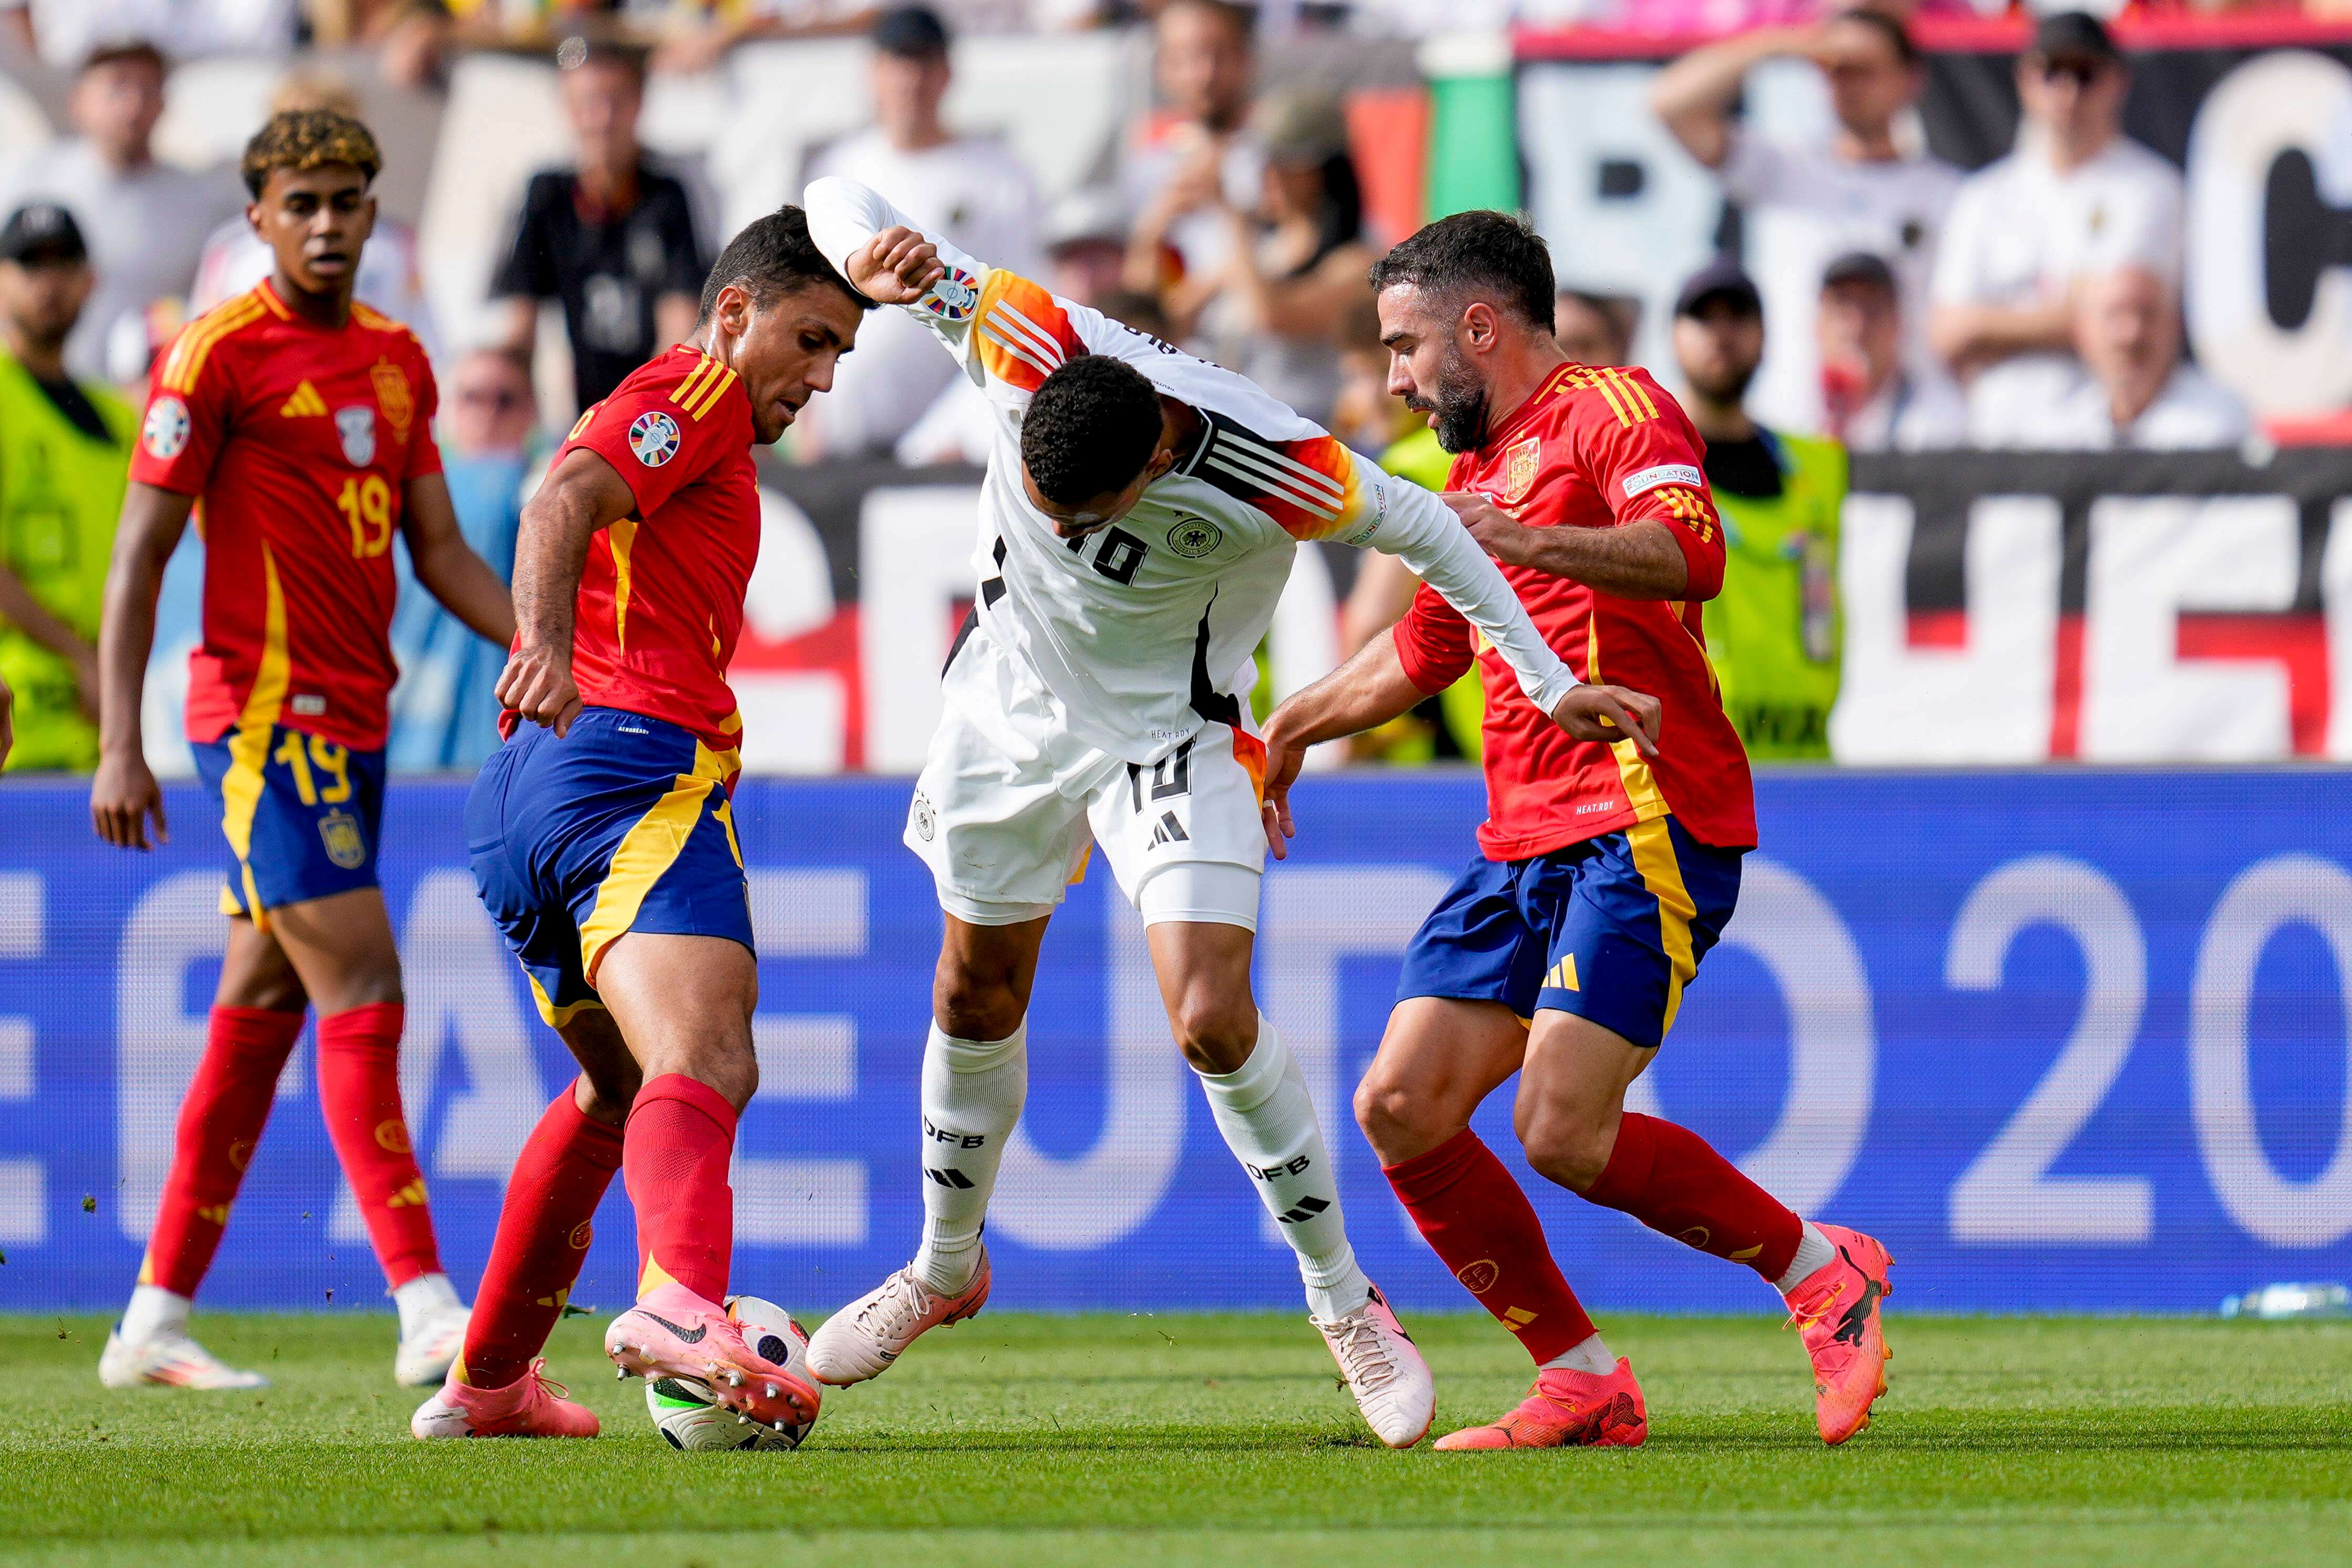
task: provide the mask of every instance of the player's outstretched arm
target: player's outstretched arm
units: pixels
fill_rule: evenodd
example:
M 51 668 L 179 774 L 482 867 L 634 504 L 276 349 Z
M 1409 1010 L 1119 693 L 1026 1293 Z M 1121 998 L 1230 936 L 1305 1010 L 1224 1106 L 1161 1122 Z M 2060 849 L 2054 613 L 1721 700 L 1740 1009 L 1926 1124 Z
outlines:
M 809 183 L 803 201 L 812 238 L 820 251 L 855 288 L 877 304 L 915 308 L 927 290 L 952 267 L 974 278 L 989 269 L 922 226 L 869 187 L 843 176 L 825 176 Z M 956 349 L 971 315 L 968 308 L 959 313 L 916 312 Z
M 91 786 L 92 822 L 100 839 L 117 847 L 151 849 L 146 822 L 152 818 L 155 842 L 169 841 L 161 791 L 144 758 L 142 717 L 144 676 L 152 644 L 155 608 L 165 568 L 185 528 L 195 497 L 133 480 L 127 488 L 102 601 L 99 650 L 100 695 L 100 763 Z
M 502 648 L 512 645 L 516 628 L 510 591 L 464 538 L 443 475 L 435 473 L 412 477 L 405 486 L 402 525 L 416 579 L 436 599 L 480 636 Z
M 593 534 L 634 513 L 635 498 L 618 473 L 595 452 L 575 448 L 568 452 L 521 511 L 512 597 L 518 641 L 495 690 L 501 706 L 564 737 L 583 706 L 571 670 L 576 596 Z
M 1449 492 L 1440 497 L 1460 518 L 1476 542 L 1497 560 L 1570 579 L 1621 599 L 1672 601 L 1691 598 L 1688 562 L 1667 524 L 1655 518 L 1641 519 L 1614 528 L 1529 528 L 1517 522 L 1485 496 L 1473 492 Z
M 1391 636 L 1377 635 L 1339 668 L 1285 700 L 1269 717 L 1262 735 L 1267 754 L 1264 818 L 1269 849 L 1277 860 L 1286 858 L 1286 842 L 1296 832 L 1287 796 L 1310 747 L 1380 727 L 1415 706 L 1424 695 L 1407 674 Z

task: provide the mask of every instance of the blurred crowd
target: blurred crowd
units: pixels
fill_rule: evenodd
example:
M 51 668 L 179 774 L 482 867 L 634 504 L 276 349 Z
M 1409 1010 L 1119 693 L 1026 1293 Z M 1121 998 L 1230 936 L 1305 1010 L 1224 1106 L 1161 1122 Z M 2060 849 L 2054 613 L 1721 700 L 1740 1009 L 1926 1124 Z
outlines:
M 89 708 L 96 596 L 112 517 L 103 497 L 7 465 L 15 423 L 56 423 L 62 439 L 119 447 L 152 356 L 186 318 L 255 284 L 269 266 L 233 177 L 161 162 L 153 143 L 173 62 L 215 54 L 289 57 L 275 107 L 357 107 L 354 84 L 295 57 L 308 46 L 362 46 L 386 80 L 428 89 L 468 47 L 552 47 L 572 156 L 531 178 L 508 224 L 487 310 L 453 342 L 432 320 L 414 230 L 380 223 L 357 284 L 360 298 L 417 328 L 442 373 L 452 488 L 478 550 L 508 559 L 520 497 L 562 422 L 691 328 L 702 277 L 721 240 L 702 172 L 653 156 L 638 135 L 650 73 L 702 70 L 741 44 L 840 33 L 870 39 L 871 125 L 814 149 L 803 173 L 847 173 L 940 225 L 963 249 L 1231 367 L 1404 474 L 1442 486 L 1448 458 L 1388 390 L 1365 270 L 1380 251 L 1348 103 L 1318 88 L 1263 89 L 1259 57 L 1269 37 L 1334 30 L 1391 35 L 1510 20 L 1723 34 L 1656 74 L 1650 103 L 1660 123 L 1745 214 L 1744 256 L 1704 267 L 1675 298 L 1670 368 L 1710 446 L 1709 476 L 1772 582 L 1776 645 L 1747 664 L 1827 674 L 1790 709 L 1744 723 L 1753 744 L 1818 756 L 1835 678 L 1834 552 L 1846 452 L 1976 447 L 2091 450 L 2234 447 L 2254 429 L 2245 407 L 2185 358 L 2179 300 L 2185 208 L 2179 170 L 2120 130 L 2129 69 L 2097 16 L 2070 8 L 2039 16 L 2015 72 L 2023 123 L 2011 153 L 1967 175 L 1926 152 L 1917 110 L 1926 78 L 1907 20 L 1917 11 L 1968 11 L 1958 0 L 1524 0 L 1519 4 L 977 0 L 939 9 L 820 0 L 567 4 L 560 0 L 0 0 L 0 39 L 69 74 L 63 139 L 0 174 L 0 664 L 27 708 Z M 1142 24 L 1150 29 L 1153 107 L 1129 126 L 1101 174 L 1051 201 L 1006 141 L 964 133 L 943 118 L 961 33 Z M 792 439 L 790 458 L 890 457 L 913 465 L 982 456 L 986 410 L 910 318 L 881 312 Z M 443 617 L 423 612 L 400 628 L 403 654 L 444 651 L 400 697 L 415 717 L 394 763 L 455 765 L 483 739 L 452 728 L 496 664 Z M 1559 247 L 1559 336 L 1576 360 L 1630 361 L 1641 304 L 1580 281 L 1573 247 Z M 1790 60 L 1817 71 L 1832 114 L 1825 139 L 1782 142 L 1751 131 L 1738 109 L 1751 72 Z M 1411 586 L 1383 559 L 1363 572 L 1346 616 L 1350 648 L 1393 619 Z M 1391 736 L 1373 749 L 1475 749 L 1475 723 L 1438 707 L 1417 738 Z M 560 398 L 532 375 L 542 320 L 561 319 L 572 383 Z M 17 766 L 79 766 L 88 737 L 61 722 L 54 746 L 20 745 Z M 1726 604 L 1710 634 L 1738 643 L 1737 604 Z

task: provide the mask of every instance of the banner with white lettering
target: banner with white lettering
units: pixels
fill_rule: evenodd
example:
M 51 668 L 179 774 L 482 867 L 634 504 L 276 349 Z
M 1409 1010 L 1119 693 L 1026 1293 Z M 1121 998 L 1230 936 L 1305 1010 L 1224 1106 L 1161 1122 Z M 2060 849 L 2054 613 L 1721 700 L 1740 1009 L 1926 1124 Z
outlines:
M 1903 1300 L 1919 1310 L 2200 1310 L 2262 1281 L 2352 1273 L 2352 1100 L 2344 986 L 2352 972 L 2352 775 L 2335 770 L 1853 772 L 1769 771 L 1738 912 L 1633 1104 L 1691 1124 L 1797 1208 L 1880 1234 L 1900 1260 Z M 171 791 L 172 844 L 143 856 L 98 845 L 79 787 L 12 782 L 0 796 L 0 1310 L 111 1310 L 134 1280 L 224 947 L 218 835 L 196 790 Z M 863 1291 L 910 1254 L 920 1218 L 917 1082 L 940 921 L 924 871 L 898 842 L 909 790 L 903 779 L 750 780 L 735 797 L 761 956 L 761 1090 L 743 1120 L 734 1179 L 739 1281 L 798 1308 L 819 1312 Z M 1051 1308 L 1297 1307 L 1297 1270 L 1216 1132 L 1168 1030 L 1134 915 L 1099 868 L 1076 887 L 1049 932 L 1031 1018 L 1031 1095 L 990 1221 L 1000 1302 Z M 1412 1309 L 1472 1305 L 1411 1230 L 1349 1118 L 1349 1095 L 1379 1041 L 1404 944 L 1467 857 L 1484 799 L 1474 776 L 1444 772 L 1324 777 L 1302 785 L 1297 851 L 1266 877 L 1256 988 L 1322 1107 L 1357 1249 L 1384 1289 Z M 461 783 L 413 781 L 391 789 L 382 867 L 407 974 L 403 1085 L 447 1263 L 469 1294 L 488 1249 L 503 1179 L 534 1119 L 572 1071 L 477 900 L 465 860 Z M 203 1299 L 222 1308 L 382 1310 L 383 1287 L 320 1122 L 308 1041 L 289 1064 Z M 1517 1155 L 1506 1093 L 1477 1123 L 1534 1195 L 1569 1276 L 1598 1307 L 1775 1312 L 1762 1282 L 1543 1183 Z M 633 1224 L 616 1183 L 574 1302 L 611 1312 L 630 1297 Z

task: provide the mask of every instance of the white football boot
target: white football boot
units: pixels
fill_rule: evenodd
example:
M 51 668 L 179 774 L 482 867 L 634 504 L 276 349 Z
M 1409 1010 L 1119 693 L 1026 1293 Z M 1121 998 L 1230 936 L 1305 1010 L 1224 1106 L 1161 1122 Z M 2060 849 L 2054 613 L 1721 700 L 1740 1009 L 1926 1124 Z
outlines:
M 978 1314 L 989 1296 L 992 1270 L 983 1243 L 971 1281 L 960 1292 L 946 1296 L 929 1290 L 910 1264 L 893 1274 L 873 1291 L 830 1315 L 811 1338 L 806 1354 L 810 1370 L 823 1384 L 846 1385 L 875 1377 L 889 1368 L 912 1342 L 931 1328 L 953 1324 Z
M 165 1386 L 210 1391 L 236 1391 L 268 1387 L 270 1380 L 256 1372 L 230 1367 L 188 1335 L 184 1327 L 166 1325 L 134 1345 L 121 1341 L 119 1324 L 108 1336 L 98 1368 L 102 1385 L 110 1388 Z
M 1427 1364 L 1376 1288 L 1359 1309 L 1333 1321 L 1309 1316 L 1323 1336 L 1370 1427 L 1381 1442 L 1391 1448 L 1409 1448 L 1420 1441 L 1433 1422 L 1434 1381 Z
M 401 1336 L 395 1356 L 394 1371 L 397 1383 L 412 1387 L 442 1385 L 463 1349 L 470 1315 L 469 1308 L 454 1301 L 421 1313 L 414 1326 Z

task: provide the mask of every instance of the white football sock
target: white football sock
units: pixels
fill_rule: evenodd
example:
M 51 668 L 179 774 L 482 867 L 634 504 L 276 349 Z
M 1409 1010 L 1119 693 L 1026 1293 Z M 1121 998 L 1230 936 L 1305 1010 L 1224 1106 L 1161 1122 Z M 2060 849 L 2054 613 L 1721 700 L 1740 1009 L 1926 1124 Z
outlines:
M 929 1290 L 945 1294 L 962 1291 L 975 1272 L 985 1215 L 1007 1140 L 1020 1117 L 1026 1090 L 1025 1020 L 1009 1038 L 992 1042 L 949 1038 L 934 1022 L 927 1042 L 920 1083 L 925 1219 L 923 1239 L 912 1264 L 918 1276 Z
M 191 1310 L 192 1299 L 147 1283 L 136 1285 L 118 1327 L 121 1342 L 126 1345 L 139 1345 L 164 1330 L 184 1332 Z
M 1363 1305 L 1371 1289 L 1348 1242 L 1336 1178 L 1303 1074 L 1269 1021 L 1261 1012 L 1255 1046 L 1241 1070 L 1226 1075 L 1199 1074 L 1219 1131 L 1245 1170 L 1296 1252 L 1311 1312 L 1328 1322 L 1353 1312 Z
M 443 1310 L 461 1308 L 462 1304 L 445 1273 L 436 1272 L 417 1276 L 390 1291 L 398 1312 L 401 1336 L 408 1338 L 425 1319 Z
M 1789 1270 L 1775 1283 L 1775 1287 L 1784 1294 L 1793 1290 L 1813 1273 L 1837 1259 L 1837 1249 L 1811 1221 L 1805 1221 L 1801 1237 Z
M 1541 1369 L 1567 1369 L 1606 1376 L 1615 1370 L 1616 1359 L 1608 1350 L 1600 1333 L 1596 1332 L 1560 1355 L 1542 1364 Z

